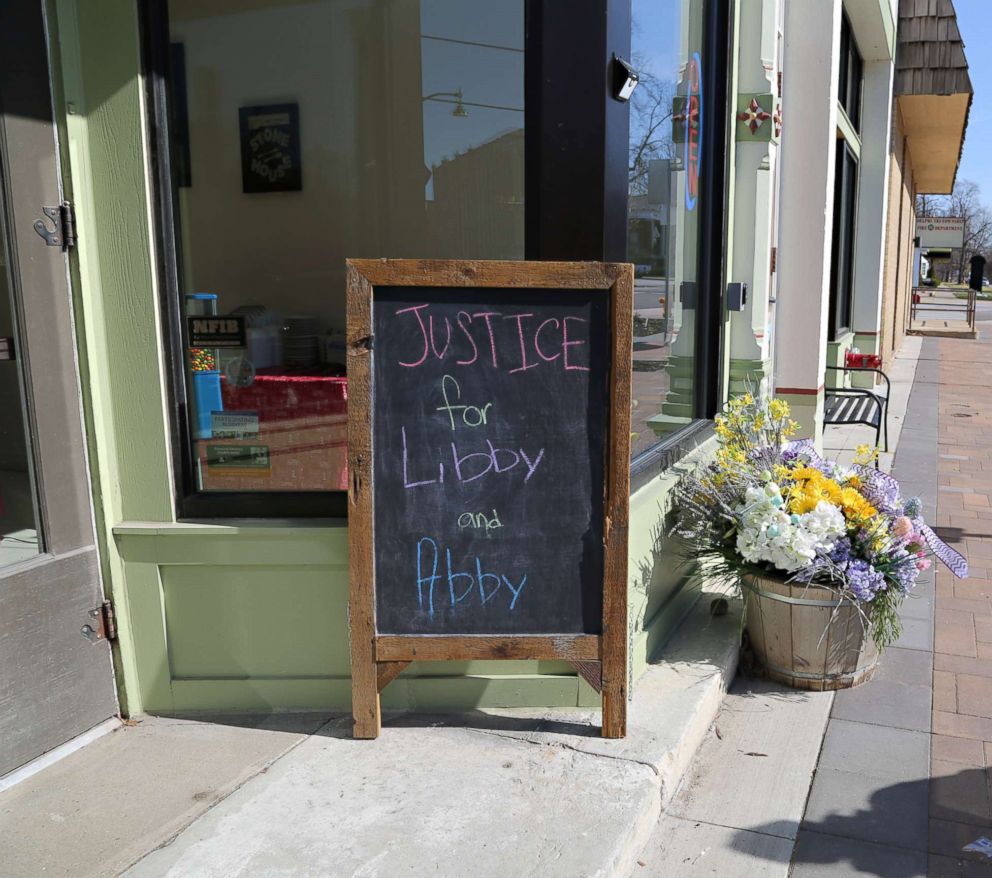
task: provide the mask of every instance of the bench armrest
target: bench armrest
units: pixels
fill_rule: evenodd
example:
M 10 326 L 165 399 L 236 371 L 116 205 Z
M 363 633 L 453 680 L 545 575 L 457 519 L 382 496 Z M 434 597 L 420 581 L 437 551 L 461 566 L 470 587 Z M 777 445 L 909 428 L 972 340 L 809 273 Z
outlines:
M 845 373 L 850 372 L 868 372 L 875 373 L 880 376 L 884 380 L 886 387 L 886 393 L 883 399 L 887 405 L 891 389 L 890 378 L 881 370 L 876 368 L 868 367 L 838 366 L 828 366 L 824 368 L 833 371 L 837 371 Z

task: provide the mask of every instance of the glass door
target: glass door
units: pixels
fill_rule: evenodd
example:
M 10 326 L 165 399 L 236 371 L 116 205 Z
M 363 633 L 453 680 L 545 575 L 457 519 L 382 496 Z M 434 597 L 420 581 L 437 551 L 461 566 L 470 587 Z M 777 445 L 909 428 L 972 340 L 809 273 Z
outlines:
M 0 528 L 0 568 L 19 563 L 36 556 L 40 550 L 37 506 L 28 427 L 28 417 L 20 358 L 22 347 L 15 304 L 2 195 L 0 190 L 0 414 Z

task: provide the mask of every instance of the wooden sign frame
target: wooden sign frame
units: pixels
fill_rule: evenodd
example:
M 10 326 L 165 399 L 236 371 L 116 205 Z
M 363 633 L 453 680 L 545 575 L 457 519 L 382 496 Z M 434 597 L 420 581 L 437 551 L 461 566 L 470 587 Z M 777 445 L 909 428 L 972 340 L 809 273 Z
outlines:
M 628 532 L 631 394 L 633 265 L 616 263 L 511 262 L 444 260 L 347 260 L 347 357 L 349 409 L 348 423 L 350 628 L 354 738 L 376 739 L 381 729 L 380 691 L 413 660 L 566 660 L 602 697 L 602 736 L 615 739 L 626 734 L 628 638 Z M 605 443 L 604 540 L 604 572 L 601 634 L 498 635 L 383 635 L 377 634 L 373 513 L 372 358 L 372 304 L 377 286 L 392 287 L 601 290 L 609 299 L 611 326 L 609 393 L 609 433 Z

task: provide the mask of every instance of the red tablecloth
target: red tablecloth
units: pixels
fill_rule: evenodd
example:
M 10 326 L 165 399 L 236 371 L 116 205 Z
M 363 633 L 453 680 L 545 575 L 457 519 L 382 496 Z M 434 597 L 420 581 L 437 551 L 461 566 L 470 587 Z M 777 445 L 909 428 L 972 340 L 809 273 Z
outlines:
M 323 374 L 317 369 L 303 370 L 269 368 L 260 370 L 251 384 L 245 387 L 232 387 L 222 375 L 222 399 L 226 412 L 256 412 L 259 420 L 257 437 L 236 440 L 219 438 L 198 441 L 203 489 L 208 490 L 274 491 L 347 490 L 347 378 L 338 374 Z M 258 472 L 210 466 L 205 458 L 210 444 L 232 444 L 260 445 L 267 449 L 271 468 Z
M 291 419 L 343 415 L 347 414 L 347 378 L 343 376 L 318 374 L 314 371 L 273 367 L 259 370 L 252 384 L 246 387 L 233 387 L 222 377 L 222 395 L 225 411 L 257 411 L 261 423 Z

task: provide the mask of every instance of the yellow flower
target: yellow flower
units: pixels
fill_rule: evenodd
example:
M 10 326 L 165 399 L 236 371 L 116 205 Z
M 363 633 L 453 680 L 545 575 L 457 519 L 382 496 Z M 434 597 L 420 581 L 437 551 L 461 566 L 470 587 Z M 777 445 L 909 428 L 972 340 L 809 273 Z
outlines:
M 835 480 L 827 478 L 818 470 L 812 467 L 800 466 L 792 470 L 791 477 L 796 481 L 789 493 L 789 511 L 798 514 L 814 510 L 820 501 L 825 502 L 840 507 L 843 497 L 843 492 L 839 484 Z
M 887 547 L 888 541 L 888 522 L 885 517 L 876 513 L 865 525 L 868 532 L 874 535 L 872 541 L 872 550 L 876 552 L 884 551 Z
M 801 515 L 816 508 L 821 498 L 815 491 L 795 491 L 790 494 L 788 505 L 788 509 L 790 513 Z
M 822 486 L 807 483 L 804 487 L 790 492 L 788 508 L 791 513 L 802 514 L 814 510 L 820 502 L 830 502 L 830 497 Z
M 737 472 L 740 468 L 740 464 L 746 462 L 746 454 L 741 450 L 730 447 L 723 447 L 718 450 L 716 456 L 716 462 L 719 468 L 729 473 Z
M 789 405 L 786 401 L 772 398 L 769 402 L 768 407 L 770 416 L 776 420 L 780 420 L 788 418 L 790 414 L 790 409 Z
M 817 481 L 823 478 L 823 474 L 818 470 L 812 467 L 802 465 L 795 468 L 790 475 L 797 481 Z
M 868 465 L 873 463 L 878 456 L 880 450 L 876 447 L 872 447 L 866 444 L 861 444 L 855 448 L 855 463 L 861 465 Z
M 856 522 L 864 522 L 877 515 L 877 511 L 856 489 L 848 487 L 842 490 L 841 507 L 846 519 Z

